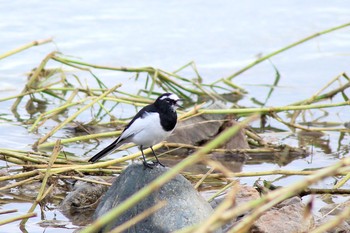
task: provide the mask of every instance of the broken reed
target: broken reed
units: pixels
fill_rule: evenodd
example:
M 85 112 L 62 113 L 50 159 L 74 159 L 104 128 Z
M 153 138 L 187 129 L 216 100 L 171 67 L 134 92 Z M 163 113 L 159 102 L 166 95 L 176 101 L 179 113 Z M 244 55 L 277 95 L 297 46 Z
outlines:
M 44 93 L 60 100 L 66 100 L 64 104 L 39 115 L 30 129 L 31 132 L 35 131 L 49 119 L 54 117 L 63 111 L 68 110 L 74 106 L 85 105 L 80 110 L 72 115 L 49 132 L 37 141 L 35 145 L 41 148 L 53 145 L 54 142 L 45 143 L 45 141 L 53 135 L 60 129 L 70 123 L 85 110 L 95 105 L 100 105 L 99 113 L 103 112 L 112 117 L 109 110 L 105 108 L 104 101 L 111 101 L 117 104 L 121 103 L 142 106 L 151 101 L 143 97 L 136 95 L 132 95 L 117 90 L 118 86 L 113 89 L 107 89 L 105 84 L 95 75 L 92 73 L 91 69 L 102 69 L 123 72 L 135 73 L 136 80 L 142 72 L 147 74 L 145 89 L 149 95 L 154 92 L 155 85 L 166 91 L 171 91 L 176 93 L 185 99 L 189 99 L 189 95 L 207 95 L 214 99 L 221 99 L 220 95 L 212 90 L 219 89 L 231 92 L 244 90 L 233 83 L 228 84 L 232 78 L 241 73 L 254 66 L 253 64 L 249 65 L 228 78 L 222 79 L 209 85 L 204 83 L 193 61 L 173 72 L 169 72 L 159 69 L 151 67 L 141 67 L 137 68 L 127 67 L 112 67 L 92 64 L 67 58 L 56 52 L 52 52 L 46 56 L 37 68 L 33 70 L 28 81 L 21 94 L 1 99 L 1 101 L 16 99 L 11 109 L 16 110 L 23 97 L 28 95 L 32 96 L 36 93 Z M 233 114 L 245 116 L 254 113 L 259 113 L 268 115 L 291 128 L 296 128 L 308 131 L 319 131 L 328 130 L 325 128 L 308 128 L 295 124 L 295 120 L 302 110 L 319 109 L 349 105 L 349 101 L 343 91 L 350 86 L 349 82 L 327 93 L 323 93 L 330 85 L 340 80 L 340 76 L 349 81 L 348 76 L 344 73 L 337 77 L 331 81 L 323 88 L 317 92 L 310 98 L 291 105 L 277 107 L 263 108 L 218 109 L 198 109 L 194 108 L 193 114 Z M 55 61 L 80 70 L 89 72 L 101 88 L 77 87 L 75 88 L 71 86 L 65 74 L 61 81 L 62 87 L 57 87 L 58 82 L 50 83 L 45 86 L 43 83 L 57 72 L 65 73 L 60 69 L 52 69 L 44 70 L 49 61 Z M 265 60 L 270 57 L 315 37 L 324 34 L 349 26 L 349 24 L 344 24 L 313 35 L 264 57 L 256 62 L 258 63 Z M 335 95 L 341 93 L 344 97 L 345 102 L 326 104 L 312 104 L 323 100 L 330 99 Z M 190 66 L 196 74 L 197 81 L 180 76 L 178 72 Z M 64 140 L 63 143 L 73 142 L 76 140 L 85 140 L 92 139 L 96 136 L 111 136 L 115 133 L 107 133 L 103 135 L 90 135 Z M 277 112 L 294 111 L 291 122 L 286 122 L 279 118 Z M 78 92 L 84 92 L 88 97 L 77 100 L 75 98 Z M 57 90 L 63 93 L 73 92 L 67 100 L 63 95 L 57 94 Z M 331 130 L 347 132 L 347 128 L 335 128 Z M 230 86 L 230 90 L 219 85 L 220 81 L 226 85 Z M 42 43 L 37 42 L 31 42 L 31 46 L 37 45 Z M 47 75 L 46 79 L 40 80 L 43 76 Z M 16 51 L 21 51 L 22 47 L 15 50 Z M 116 97 L 115 93 L 123 95 Z M 22 48 L 29 48 L 27 44 Z M 76 78 L 81 85 L 80 80 L 76 77 Z M 45 43 L 51 40 L 44 40 Z
M 319 92 L 308 100 L 302 101 L 294 105 L 290 105 L 278 107 L 258 108 L 222 109 L 201 109 L 196 106 L 191 110 L 183 115 L 187 117 L 191 117 L 191 115 L 206 114 L 224 114 L 247 115 L 254 113 L 266 114 L 289 127 L 301 129 L 307 131 L 320 131 L 329 130 L 347 132 L 348 128 L 328 128 L 306 127 L 288 122 L 282 120 L 276 113 L 280 112 L 291 111 L 300 114 L 301 110 L 319 109 L 345 106 L 350 104 L 349 100 L 338 103 L 316 104 L 311 104 L 313 101 L 316 102 L 326 98 L 331 98 L 335 95 L 342 92 L 350 86 L 349 82 L 342 86 L 325 94 Z M 64 127 L 71 122 L 85 110 L 92 107 L 95 103 L 101 105 L 99 101 L 111 101 L 119 103 L 131 104 L 137 106 L 143 106 L 151 101 L 140 97 L 111 97 L 107 95 L 113 92 L 120 86 L 118 85 L 111 89 L 106 89 L 106 91 L 100 91 L 100 94 L 84 98 L 77 101 L 72 101 L 72 99 L 60 106 L 40 114 L 31 127 L 30 131 L 38 130 L 38 127 L 61 112 L 67 110 L 71 107 L 84 104 L 83 108 L 73 114 L 37 141 L 36 146 L 42 148 L 52 146 L 54 142 L 45 143 L 45 141 L 61 128 Z M 118 130 L 113 132 L 110 132 L 98 134 L 93 134 L 65 139 L 61 140 L 63 144 L 70 143 L 82 140 L 87 140 L 102 137 L 115 136 L 119 134 Z M 108 110 L 102 106 L 102 110 L 106 112 L 106 114 L 110 114 Z M 341 77 L 337 77 L 333 82 L 337 81 Z M 309 103 L 306 105 L 300 105 L 300 103 Z M 342 74 L 343 77 L 347 77 L 346 74 Z M 12 98 L 18 97 L 17 95 Z M 139 103 L 135 101 L 140 101 Z

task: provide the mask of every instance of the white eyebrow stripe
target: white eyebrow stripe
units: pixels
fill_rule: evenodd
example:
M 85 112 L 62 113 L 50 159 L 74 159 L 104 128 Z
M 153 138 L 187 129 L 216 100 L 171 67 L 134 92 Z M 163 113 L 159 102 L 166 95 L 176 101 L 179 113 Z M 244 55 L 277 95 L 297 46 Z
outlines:
M 160 98 L 162 100 L 167 99 L 171 99 L 175 101 L 179 100 L 179 97 L 178 96 L 174 94 L 169 94 L 171 95 L 166 95 Z
M 170 97 L 168 96 L 170 95 L 166 95 L 164 96 L 163 96 L 159 99 L 163 100 Z

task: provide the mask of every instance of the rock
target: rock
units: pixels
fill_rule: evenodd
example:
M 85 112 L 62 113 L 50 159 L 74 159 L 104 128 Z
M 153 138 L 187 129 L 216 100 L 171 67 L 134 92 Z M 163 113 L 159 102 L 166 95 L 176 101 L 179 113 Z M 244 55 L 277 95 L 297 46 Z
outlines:
M 334 216 L 340 214 L 343 210 L 345 208 L 349 208 L 350 206 L 350 200 L 348 200 L 343 203 L 339 204 L 340 203 L 335 203 L 329 204 L 321 208 L 319 211 L 322 215 L 327 215 Z M 350 224 L 350 220 L 349 218 L 349 222 Z
M 246 138 L 245 133 L 245 128 L 241 129 L 232 137 L 227 141 L 223 147 L 225 149 L 231 150 L 232 149 L 249 149 L 250 147 Z M 226 121 L 222 126 L 221 132 L 224 129 L 237 125 L 239 123 L 234 119 L 233 119 L 232 115 L 226 117 Z
M 269 210 L 263 213 L 260 218 L 255 221 L 252 227 L 249 232 L 254 233 L 297 233 L 308 232 L 312 229 L 314 229 L 314 219 L 312 215 L 306 218 L 304 215 L 305 213 L 305 205 L 301 201 L 300 197 L 293 197 L 282 202 L 277 205 Z M 254 187 L 244 185 L 236 184 L 239 185 L 237 193 L 235 197 L 235 207 L 238 207 L 243 204 L 250 201 L 255 200 L 261 198 L 259 193 Z M 233 219 L 225 225 L 223 227 L 223 231 L 225 232 L 233 228 L 237 224 L 244 219 L 244 215 L 250 214 L 248 212 L 240 216 L 236 219 Z M 219 204 L 227 195 L 215 199 L 211 204 L 214 209 Z
M 309 232 L 314 226 L 314 220 L 313 216 L 306 218 L 304 217 L 305 205 L 301 201 L 300 197 L 294 197 L 284 201 L 278 205 L 267 211 L 254 223 L 252 227 L 250 232 L 255 233 L 296 233 Z
M 255 200 L 260 198 L 260 195 L 258 191 L 253 187 L 245 185 L 240 185 L 240 187 L 235 197 L 235 202 L 236 206 L 238 206 L 250 201 Z
M 0 177 L 5 176 L 9 175 L 8 174 L 8 172 L 7 168 L 4 168 L 0 169 Z M 4 181 L 0 181 L 0 187 L 3 187 L 9 184 L 10 182 L 10 180 L 6 180 Z M 6 159 L 2 159 L 0 155 L 0 160 L 4 160 Z
M 316 224 L 318 226 L 328 222 L 328 221 L 332 220 L 346 208 L 350 208 L 350 200 L 340 204 L 336 203 L 329 204 L 319 210 L 323 217 L 319 218 Z M 350 220 L 348 217 L 347 219 L 338 225 L 334 228 L 324 233 L 350 233 Z
M 73 224 L 78 226 L 85 225 L 91 222 L 91 219 L 98 202 L 103 194 L 107 191 L 108 187 L 105 185 L 94 183 L 79 181 L 77 181 L 74 186 L 73 190 L 67 195 L 60 205 L 60 210 L 65 216 L 71 220 Z M 84 177 L 91 179 L 106 182 L 102 178 L 96 177 Z
M 174 143 L 181 143 L 199 146 L 202 145 L 213 138 L 219 133 L 226 128 L 238 123 L 233 119 L 232 115 L 218 114 L 202 114 L 197 116 L 191 117 L 179 122 L 171 136 L 167 137 L 167 142 Z M 242 129 L 225 144 L 222 148 L 231 149 L 244 149 L 249 147 L 245 134 L 244 129 Z M 210 109 L 216 109 L 225 108 L 225 105 L 219 102 L 216 102 L 207 108 Z M 176 150 L 176 154 L 185 154 L 184 150 Z
M 176 177 L 144 199 L 132 208 L 125 212 L 112 223 L 110 227 L 113 228 L 120 225 L 151 207 L 160 201 L 166 201 L 167 205 L 153 214 L 139 222 L 127 230 L 127 232 L 159 233 L 164 232 L 172 232 L 181 228 L 199 223 L 209 217 L 213 210 L 211 207 L 192 186 L 190 182 L 181 175 L 177 175 Z M 168 170 L 168 168 L 157 166 L 152 169 L 145 169 L 142 164 L 133 164 L 125 169 L 116 180 L 107 192 L 101 201 L 96 210 L 93 218 L 96 219 L 104 214 L 128 198 Z
M 346 221 L 340 222 L 337 226 L 330 230 L 323 232 L 326 233 L 350 233 L 350 224 Z M 334 216 L 326 216 L 321 219 L 320 219 L 316 222 L 316 226 L 319 226 L 328 222 L 334 219 Z
M 242 185 L 238 183 L 235 185 L 238 185 L 237 192 L 235 198 L 235 207 L 237 207 L 247 202 L 258 199 L 260 196 L 259 192 L 253 187 L 245 185 Z M 231 221 L 227 223 L 222 227 L 223 231 L 223 232 L 227 232 L 230 229 L 236 224 L 238 220 L 236 219 L 232 219 Z M 216 198 L 210 203 L 211 205 L 214 209 L 222 202 L 225 197 L 226 199 L 226 195 L 224 195 Z
M 242 185 L 238 183 L 235 185 L 239 185 L 238 190 L 235 197 L 235 206 L 238 206 L 247 202 L 260 198 L 260 195 L 258 191 L 253 187 L 245 185 Z M 213 208 L 216 208 L 226 196 L 227 195 L 223 195 L 216 198 L 210 203 Z

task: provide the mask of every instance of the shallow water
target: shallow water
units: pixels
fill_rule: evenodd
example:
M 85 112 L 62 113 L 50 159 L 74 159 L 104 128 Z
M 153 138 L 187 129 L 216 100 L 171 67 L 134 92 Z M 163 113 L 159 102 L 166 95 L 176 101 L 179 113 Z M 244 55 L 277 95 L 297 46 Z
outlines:
M 34 40 L 53 37 L 55 42 L 30 49 L 0 61 L 0 98 L 16 94 L 21 91 L 26 80 L 26 73 L 38 65 L 45 56 L 54 50 L 58 50 L 65 54 L 80 58 L 84 61 L 97 64 L 115 66 L 152 66 L 172 71 L 191 61 L 195 61 L 198 69 L 205 82 L 212 82 L 220 78 L 228 76 L 257 58 L 317 32 L 349 22 L 350 1 L 271 1 L 267 2 L 255 1 L 146 1 L 102 1 L 72 1 L 52 2 L 36 1 L 24 2 L 15 0 L 1 3 L 0 16 L 1 43 L 0 54 Z M 308 98 L 340 73 L 349 71 L 350 28 L 346 28 L 309 41 L 274 57 L 235 78 L 235 83 L 250 92 L 240 103 L 241 105 L 254 106 L 249 98 L 254 97 L 264 102 L 270 89 L 266 85 L 273 84 L 275 77 L 274 65 L 281 74 L 281 79 L 265 106 L 282 106 Z M 12 101 L 0 103 L 4 116 L 0 115 L 0 148 L 10 148 L 29 150 L 40 135 L 28 133 L 27 126 L 21 123 L 30 117 L 21 107 L 19 120 L 9 111 Z M 289 169 L 317 168 L 334 163 L 339 157 L 348 156 L 349 140 L 347 133 L 342 143 L 342 147 L 338 145 L 339 133 L 327 132 L 320 140 L 326 141 L 327 146 L 320 147 L 314 146 L 312 155 L 305 158 L 295 160 L 282 168 Z M 97 75 L 108 85 L 113 86 L 117 83 L 124 82 L 123 90 L 134 92 L 144 86 L 142 82 L 134 83 L 128 75 L 105 71 L 96 71 Z M 350 120 L 349 106 L 330 110 L 325 121 L 344 123 Z M 67 146 L 66 151 L 87 156 L 107 144 L 110 140 L 105 140 L 96 148 L 87 144 Z M 272 170 L 280 167 L 273 163 L 245 164 L 242 171 Z M 271 135 L 276 140 L 281 139 L 288 144 L 296 146 L 300 143 L 296 134 Z M 15 208 L 24 213 L 29 209 L 30 204 L 14 203 L 2 205 L 3 210 Z M 41 218 L 37 217 L 28 221 L 28 232 L 43 232 L 44 229 L 36 224 Z M 47 219 L 66 220 L 58 211 L 47 211 Z M 276 185 L 286 185 L 301 178 L 293 176 L 276 181 Z M 6 231 L 19 232 L 15 223 L 6 226 Z M 257 178 L 242 178 L 243 183 L 253 183 Z M 124 109 L 123 115 L 133 115 L 133 109 Z M 70 132 L 60 132 L 57 137 L 68 137 Z M 185 69 L 184 76 L 192 76 L 193 72 Z M 327 180 L 320 185 L 328 186 L 333 182 Z M 275 126 L 286 130 L 285 126 L 272 122 Z M 332 102 L 340 102 L 342 98 L 336 97 Z M 56 67 L 58 63 L 50 63 L 49 67 Z M 47 228 L 45 232 L 52 232 L 56 229 Z M 63 232 L 73 232 L 69 228 Z M 274 176 L 266 178 L 273 181 Z

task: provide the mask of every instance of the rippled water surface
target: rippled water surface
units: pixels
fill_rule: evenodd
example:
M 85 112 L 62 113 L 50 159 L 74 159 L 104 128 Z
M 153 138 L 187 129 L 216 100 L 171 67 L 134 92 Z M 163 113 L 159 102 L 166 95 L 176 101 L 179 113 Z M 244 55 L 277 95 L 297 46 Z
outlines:
M 31 41 L 53 37 L 54 42 L 27 50 L 0 61 L 0 98 L 18 94 L 22 89 L 27 78 L 25 74 L 38 65 L 47 54 L 55 50 L 90 63 L 105 65 L 133 67 L 150 66 L 157 67 L 170 71 L 175 70 L 191 61 L 195 61 L 198 69 L 205 82 L 209 83 L 221 78 L 226 77 L 258 58 L 315 33 L 350 21 L 350 2 L 346 1 L 229 1 L 47 1 L 13 1 L 2 1 L 0 9 L 1 54 Z M 281 79 L 265 106 L 281 106 L 308 98 L 332 79 L 343 72 L 349 72 L 350 56 L 350 28 L 345 28 L 314 39 L 271 58 L 235 78 L 234 82 L 248 91 L 248 95 L 239 104 L 244 105 L 251 105 L 250 97 L 264 101 L 276 76 L 274 66 L 278 69 Z M 339 133 L 328 132 L 319 139 L 324 145 L 314 147 L 312 156 L 291 162 L 283 168 L 296 170 L 321 167 L 333 163 L 339 158 L 348 154 L 349 139 L 347 133 L 339 146 Z M 30 150 L 32 144 L 41 136 L 28 133 L 27 128 L 13 116 L 9 109 L 13 101 L 0 102 L 0 148 L 9 148 Z M 95 73 L 108 85 L 112 86 L 122 81 L 124 91 L 135 92 L 144 85 L 128 79 L 131 77 L 124 74 L 119 76 L 112 72 L 99 70 Z M 329 109 L 329 115 L 326 120 L 342 124 L 350 120 L 349 106 L 334 110 Z M 301 143 L 296 134 L 281 134 L 269 136 L 276 140 L 281 139 L 292 146 L 297 146 Z M 279 167 L 272 163 L 246 164 L 243 171 L 271 170 Z M 31 206 L 26 203 L 13 202 L 2 207 L 6 209 L 17 209 L 25 214 Z M 43 232 L 44 228 L 37 225 L 40 217 L 29 220 L 28 232 Z M 67 221 L 58 211 L 48 211 L 46 218 Z M 289 177 L 275 183 L 282 185 L 295 181 L 299 177 Z M 0 227 L 0 232 L 19 231 L 15 222 L 5 230 Z M 77 149 L 67 148 L 72 152 L 84 154 L 84 146 Z M 243 182 L 252 183 L 257 177 L 242 179 Z M 19 110 L 21 117 L 28 118 L 28 114 L 23 110 Z M 44 232 L 56 232 L 57 229 L 47 228 Z M 68 223 L 67 228 L 59 231 L 72 232 Z M 185 71 L 184 75 L 192 76 L 192 71 Z M 326 180 L 324 185 L 331 184 L 332 180 Z M 337 102 L 343 101 L 337 97 L 332 101 Z M 9 195 L 2 199 L 11 200 Z

